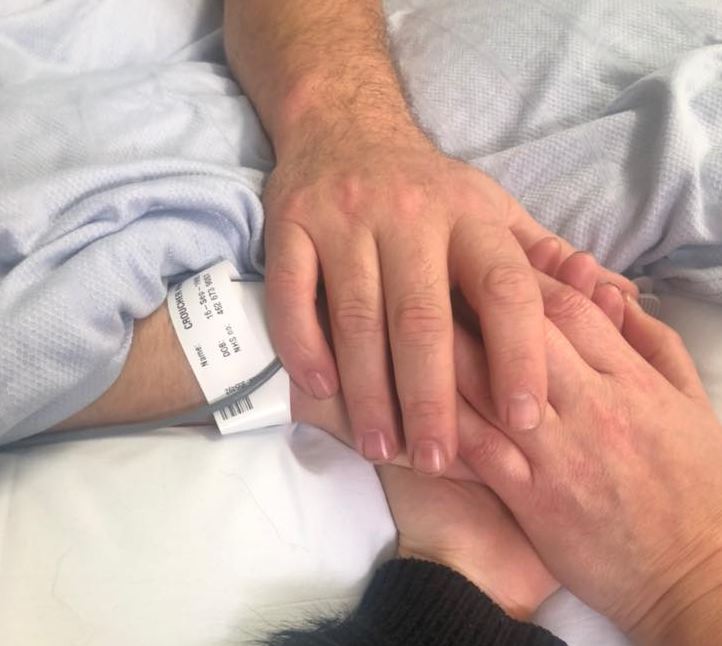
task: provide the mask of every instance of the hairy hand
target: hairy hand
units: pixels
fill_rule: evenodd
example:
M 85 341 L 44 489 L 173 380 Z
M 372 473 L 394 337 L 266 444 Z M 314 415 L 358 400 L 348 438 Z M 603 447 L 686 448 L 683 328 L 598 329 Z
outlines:
M 407 121 L 386 116 L 378 119 L 303 121 L 295 124 L 296 139 L 278 146 L 278 164 L 265 191 L 268 311 L 272 340 L 292 378 L 307 394 L 322 398 L 331 396 L 341 387 L 347 404 L 356 446 L 372 461 L 390 461 L 402 447 L 404 438 L 413 467 L 426 474 L 442 474 L 454 460 L 457 450 L 456 390 L 453 361 L 453 326 L 449 294 L 451 286 L 458 286 L 473 310 L 485 341 L 491 373 L 489 389 L 500 425 L 510 430 L 533 429 L 541 422 L 547 396 L 544 348 L 544 312 L 538 283 L 524 251 L 548 235 L 499 185 L 479 171 L 442 155 Z M 323 279 L 328 303 L 335 358 L 317 321 L 315 301 L 319 276 Z M 621 277 L 603 271 L 604 277 L 633 292 L 633 287 Z M 562 241 L 557 247 L 559 262 L 575 251 Z

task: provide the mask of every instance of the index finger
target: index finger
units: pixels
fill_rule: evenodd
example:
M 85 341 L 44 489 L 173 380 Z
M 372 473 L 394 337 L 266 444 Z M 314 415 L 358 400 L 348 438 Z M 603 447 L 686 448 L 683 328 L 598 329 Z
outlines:
M 318 278 L 318 261 L 315 248 L 307 233 L 294 222 L 282 221 L 276 223 L 266 222 L 266 295 L 267 317 L 271 339 L 282 362 L 292 378 L 307 394 L 323 399 L 333 396 L 338 391 L 338 378 L 334 359 L 317 316 L 316 297 Z
M 478 315 L 490 367 L 492 395 L 499 419 L 510 432 L 532 430 L 540 425 L 547 400 L 547 385 L 544 338 L 544 309 L 536 276 L 523 250 L 509 229 L 502 224 L 488 223 L 476 216 L 468 216 L 458 220 L 452 233 L 449 258 L 454 279 L 458 281 L 465 298 Z

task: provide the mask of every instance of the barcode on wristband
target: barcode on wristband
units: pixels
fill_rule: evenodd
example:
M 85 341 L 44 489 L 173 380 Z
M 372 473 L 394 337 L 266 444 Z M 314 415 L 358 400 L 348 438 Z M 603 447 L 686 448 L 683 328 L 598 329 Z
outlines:
M 221 418 L 225 421 L 242 415 L 253 410 L 254 407 L 250 397 L 247 396 L 233 402 L 217 411 Z

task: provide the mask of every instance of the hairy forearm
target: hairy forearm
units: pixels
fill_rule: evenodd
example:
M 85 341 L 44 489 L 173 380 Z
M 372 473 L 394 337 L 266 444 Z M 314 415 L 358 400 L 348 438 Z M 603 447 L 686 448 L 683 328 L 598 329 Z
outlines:
M 367 127 L 414 127 L 387 50 L 384 18 L 380 0 L 225 0 L 225 39 L 227 55 L 234 74 L 254 104 L 277 150 L 302 121 L 309 116 L 341 114 L 358 119 L 368 118 Z
M 167 308 L 165 304 L 150 316 L 135 323 L 133 339 L 127 360 L 120 375 L 108 390 L 96 401 L 55 428 L 59 430 L 137 422 L 163 418 L 193 409 L 206 402 L 183 352 L 172 326 Z

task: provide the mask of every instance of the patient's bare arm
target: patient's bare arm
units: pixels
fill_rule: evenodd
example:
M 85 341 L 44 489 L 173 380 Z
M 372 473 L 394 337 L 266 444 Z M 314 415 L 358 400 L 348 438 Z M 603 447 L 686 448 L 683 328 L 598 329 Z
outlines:
M 172 325 L 166 305 L 164 304 L 146 319 L 136 321 L 131 348 L 123 370 L 112 386 L 97 400 L 81 411 L 57 425 L 52 430 L 80 429 L 161 419 L 194 409 L 205 404 L 204 396 L 187 361 Z M 290 395 L 292 418 L 296 421 L 309 423 L 325 430 L 347 445 L 354 444 L 345 403 L 340 395 L 321 401 L 307 395 L 291 382 Z M 449 477 L 469 480 L 479 480 L 464 465 L 457 461 L 449 469 Z M 402 451 L 393 462 L 408 467 L 408 457 Z M 474 426 L 484 422 L 466 414 L 462 422 Z
M 136 422 L 162 418 L 196 408 L 206 402 L 184 354 L 171 323 L 165 303 L 147 318 L 136 321 L 131 348 L 123 370 L 111 387 L 95 402 L 55 427 L 57 430 Z
M 122 372 L 110 388 L 96 401 L 56 426 L 54 430 L 72 429 L 138 422 L 165 418 L 203 405 L 205 400 L 177 338 L 165 303 L 145 319 L 136 321 L 131 348 Z M 340 394 L 325 400 L 316 400 L 291 383 L 291 405 L 293 420 L 309 423 L 324 429 L 349 445 L 353 445 L 353 436 L 347 408 Z M 613 321 L 619 316 L 605 305 L 598 297 L 599 290 L 592 291 L 602 270 L 590 256 L 575 254 L 562 263 L 559 269 L 561 279 L 594 299 Z M 547 238 L 530 250 L 530 259 L 540 270 L 550 270 L 549 259 L 555 255 L 555 238 Z M 462 398 L 456 396 L 460 426 L 470 432 L 487 422 L 481 417 L 474 414 Z M 474 480 L 478 479 L 455 460 L 448 476 Z M 393 462 L 399 464 L 409 464 L 407 454 L 403 450 Z M 322 303 L 318 314 L 325 330 L 328 326 Z M 495 412 L 489 407 L 485 412 L 490 420 Z M 488 392 L 488 384 L 483 388 Z

